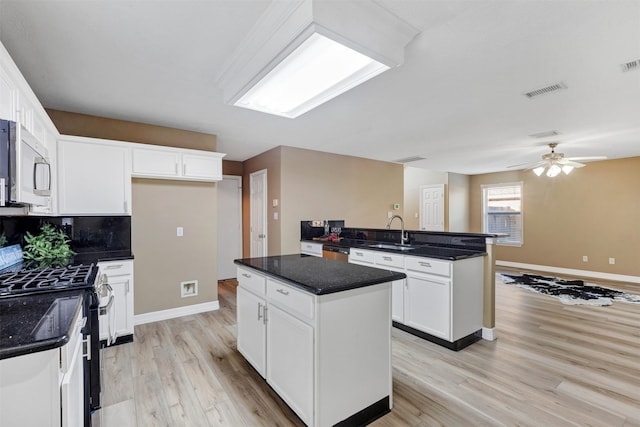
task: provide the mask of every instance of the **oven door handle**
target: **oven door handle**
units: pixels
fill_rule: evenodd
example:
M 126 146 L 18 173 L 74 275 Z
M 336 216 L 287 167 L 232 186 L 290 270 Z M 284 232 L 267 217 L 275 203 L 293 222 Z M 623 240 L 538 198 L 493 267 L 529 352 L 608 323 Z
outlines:
M 113 293 L 110 293 L 109 298 L 109 299 L 106 305 L 102 306 L 99 307 L 99 315 L 106 315 L 108 312 L 113 303 L 114 299 L 114 297 Z

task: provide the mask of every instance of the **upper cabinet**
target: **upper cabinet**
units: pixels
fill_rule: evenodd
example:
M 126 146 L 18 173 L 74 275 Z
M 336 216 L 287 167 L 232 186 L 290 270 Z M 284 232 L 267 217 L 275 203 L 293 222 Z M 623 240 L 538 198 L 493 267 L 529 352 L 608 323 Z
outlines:
M 220 153 L 167 147 L 149 146 L 142 144 L 134 144 L 132 151 L 132 177 L 149 178 L 213 182 L 222 180 L 222 159 L 225 155 Z
M 131 215 L 131 183 L 130 152 L 126 144 L 88 138 L 72 138 L 58 141 L 57 157 L 58 169 L 58 215 Z
M 17 89 L 3 72 L 0 72 L 0 119 L 16 121 L 17 103 Z

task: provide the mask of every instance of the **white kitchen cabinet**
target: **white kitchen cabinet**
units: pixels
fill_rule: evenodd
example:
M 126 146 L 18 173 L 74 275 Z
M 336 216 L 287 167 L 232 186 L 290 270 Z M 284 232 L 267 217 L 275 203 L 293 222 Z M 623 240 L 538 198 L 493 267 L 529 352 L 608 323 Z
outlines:
M 107 277 L 106 281 L 112 289 L 113 299 L 110 304 L 108 301 L 101 301 L 101 305 L 105 305 L 106 308 L 100 310 L 99 324 L 100 326 L 100 341 L 106 341 L 107 346 L 111 344 L 119 337 L 127 337 L 133 335 L 134 331 L 134 311 L 133 313 L 134 301 L 133 260 L 116 261 L 102 262 L 98 263 L 99 271 L 99 275 L 105 274 Z
M 238 329 L 237 338 L 237 348 L 262 377 L 266 377 L 266 321 L 264 317 L 266 308 L 266 304 L 265 300 L 246 290 L 240 285 L 237 289 L 237 325 Z
M 322 257 L 323 255 L 322 250 L 323 252 L 323 243 L 317 242 L 301 241 L 301 253 L 304 254 L 313 256 Z
M 213 182 L 222 180 L 222 158 L 224 154 L 213 152 L 154 146 L 147 146 L 143 144 L 132 144 L 132 176 L 142 178 L 168 179 Z
M 452 343 L 474 333 L 482 328 L 483 286 L 483 257 L 477 257 L 453 261 L 428 258 L 378 251 L 374 251 L 351 248 L 349 259 L 351 263 L 406 273 L 408 278 L 392 282 L 392 319 L 398 327 L 406 326 Z
M 0 426 L 37 426 L 60 427 L 76 427 L 84 425 L 84 378 L 82 334 L 81 330 L 85 319 L 80 315 L 74 321 L 74 325 L 67 344 L 58 348 L 0 360 Z
M 131 215 L 131 175 L 128 149 L 120 144 L 92 138 L 68 137 L 68 139 L 58 141 L 57 157 L 58 183 L 58 214 L 63 215 Z
M 16 121 L 18 89 L 9 78 L 0 69 L 0 119 Z
M 268 307 L 267 333 L 268 337 L 266 358 L 267 362 L 266 379 L 269 384 L 291 407 L 305 423 L 310 424 L 313 418 L 314 332 L 313 327 L 272 304 Z
M 327 426 L 334 425 L 350 417 L 372 403 L 391 395 L 390 286 L 386 283 L 324 295 L 315 295 L 249 268 L 239 267 L 237 297 L 237 349 L 300 418 L 308 426 Z
M 406 288 L 404 294 L 404 324 L 443 339 L 450 340 L 451 335 L 450 328 L 450 297 L 451 281 L 438 278 L 434 278 L 434 276 L 424 275 L 414 273 L 407 276 L 406 281 Z
M 437 260 L 428 258 L 405 256 L 405 264 L 407 277 L 405 291 L 405 325 L 450 342 L 454 342 L 482 329 L 483 285 L 483 257 L 477 257 L 453 261 Z

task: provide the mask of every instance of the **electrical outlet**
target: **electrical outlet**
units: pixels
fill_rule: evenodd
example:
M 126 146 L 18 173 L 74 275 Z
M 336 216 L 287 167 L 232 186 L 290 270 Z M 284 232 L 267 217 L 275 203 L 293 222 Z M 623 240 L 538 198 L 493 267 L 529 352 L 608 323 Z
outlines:
M 588 262 L 588 255 L 587 257 L 586 255 L 582 257 L 582 261 L 584 262 Z
M 615 263 L 615 258 L 611 257 L 610 259 L 609 257 L 609 264 L 614 265 Z

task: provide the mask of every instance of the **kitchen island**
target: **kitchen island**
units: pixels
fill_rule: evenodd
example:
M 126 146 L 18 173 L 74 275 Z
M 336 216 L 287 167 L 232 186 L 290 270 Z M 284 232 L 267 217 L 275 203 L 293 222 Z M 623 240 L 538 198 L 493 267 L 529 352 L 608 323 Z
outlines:
M 256 370 L 308 426 L 364 425 L 389 412 L 392 404 L 391 355 L 391 282 L 405 277 L 404 273 L 395 272 L 303 255 L 284 255 L 268 257 L 235 260 L 238 265 L 237 318 L 238 327 L 237 340 L 238 350 Z

